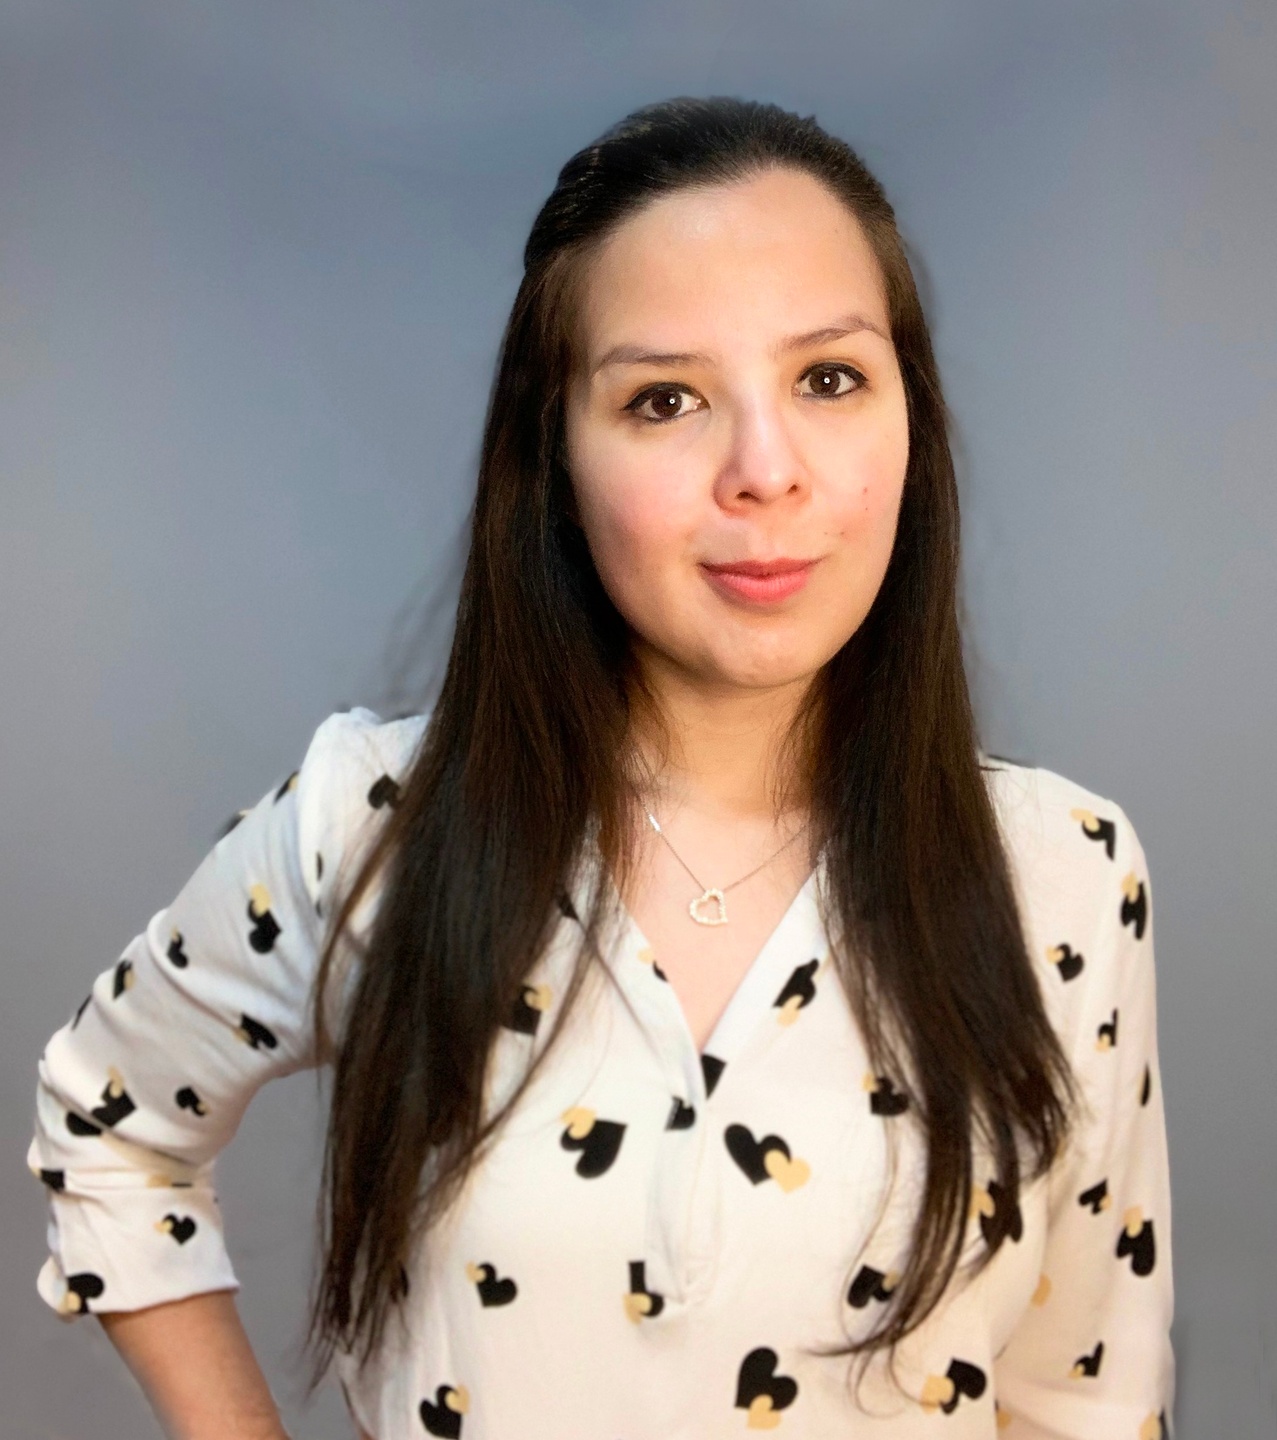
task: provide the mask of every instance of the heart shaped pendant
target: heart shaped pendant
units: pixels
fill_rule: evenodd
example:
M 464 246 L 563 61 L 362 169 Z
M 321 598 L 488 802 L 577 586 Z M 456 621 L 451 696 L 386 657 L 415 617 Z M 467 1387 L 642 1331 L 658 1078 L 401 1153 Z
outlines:
M 724 894 L 721 889 L 711 887 L 689 904 L 689 912 L 693 920 L 702 925 L 717 925 L 726 924 L 728 920 Z M 702 913 L 702 906 L 714 906 L 714 913 Z

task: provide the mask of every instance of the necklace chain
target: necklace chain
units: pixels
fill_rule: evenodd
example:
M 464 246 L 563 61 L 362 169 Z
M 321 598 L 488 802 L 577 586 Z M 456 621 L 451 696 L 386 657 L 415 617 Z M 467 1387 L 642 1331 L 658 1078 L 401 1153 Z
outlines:
M 706 887 L 678 853 L 654 815 L 649 810 L 645 813 L 654 830 L 666 844 L 677 861 L 703 892 L 689 903 L 689 912 L 693 920 L 700 924 L 709 925 L 725 924 L 728 920 L 725 897 L 726 892 L 750 879 L 771 863 L 808 829 L 810 822 L 806 822 L 769 857 L 745 875 L 722 887 Z M 713 913 L 706 914 L 704 907 L 711 905 L 715 908 Z

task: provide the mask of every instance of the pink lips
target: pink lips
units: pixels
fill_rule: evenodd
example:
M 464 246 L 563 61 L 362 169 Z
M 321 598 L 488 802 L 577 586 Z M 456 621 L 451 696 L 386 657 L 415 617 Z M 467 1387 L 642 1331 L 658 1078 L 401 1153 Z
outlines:
M 787 598 L 801 589 L 816 561 L 781 558 L 764 561 L 744 561 L 713 565 L 704 563 L 700 566 L 716 589 L 728 596 L 756 603 L 772 602 Z

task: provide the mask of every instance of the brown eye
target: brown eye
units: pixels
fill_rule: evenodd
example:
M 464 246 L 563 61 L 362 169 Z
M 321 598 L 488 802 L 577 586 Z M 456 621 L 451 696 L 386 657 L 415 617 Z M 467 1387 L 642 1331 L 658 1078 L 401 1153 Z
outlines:
M 824 398 L 835 398 L 851 393 L 865 384 L 865 376 L 852 367 L 844 364 L 825 364 L 812 367 L 803 378 L 813 378 L 813 389 L 804 393 Z
M 684 387 L 671 385 L 662 385 L 649 388 L 634 398 L 625 408 L 649 423 L 662 423 L 692 412 L 679 408 L 682 398 L 692 398 L 691 392 Z M 650 404 L 651 410 L 646 409 Z

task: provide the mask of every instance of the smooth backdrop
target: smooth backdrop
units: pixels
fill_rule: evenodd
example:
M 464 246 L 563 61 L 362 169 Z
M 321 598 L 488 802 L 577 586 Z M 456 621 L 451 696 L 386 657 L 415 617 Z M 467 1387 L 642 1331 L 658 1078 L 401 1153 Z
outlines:
M 1171 1140 L 1182 1440 L 1269 1440 L 1277 1430 L 1277 1045 L 1277 763 L 1274 759 L 1277 303 L 1277 7 L 1269 0 L 786 0 L 330 0 L 0 1 L 0 677 L 7 719 L 0 742 L 0 1429 L 13 1440 L 136 1440 L 159 1433 L 96 1321 L 59 1322 L 33 1288 L 44 1251 L 44 1195 L 25 1167 L 37 1055 L 86 990 L 192 871 L 227 817 L 290 772 L 316 725 L 336 707 L 410 702 L 392 670 L 441 654 L 490 373 L 528 225 L 565 157 L 635 105 L 681 93 L 748 95 L 812 113 L 859 149 L 887 186 L 919 261 L 954 419 L 965 502 L 965 590 L 971 663 L 989 748 L 1060 771 L 1124 805 L 1147 847 L 1154 896 L 1164 1074 Z M 333 1389 L 303 1416 L 293 1363 L 307 1288 L 318 1118 L 310 1076 L 265 1088 L 221 1163 L 221 1188 L 246 1322 L 298 1440 L 335 1440 L 350 1433 Z M 434 589 L 435 624 L 416 624 Z

